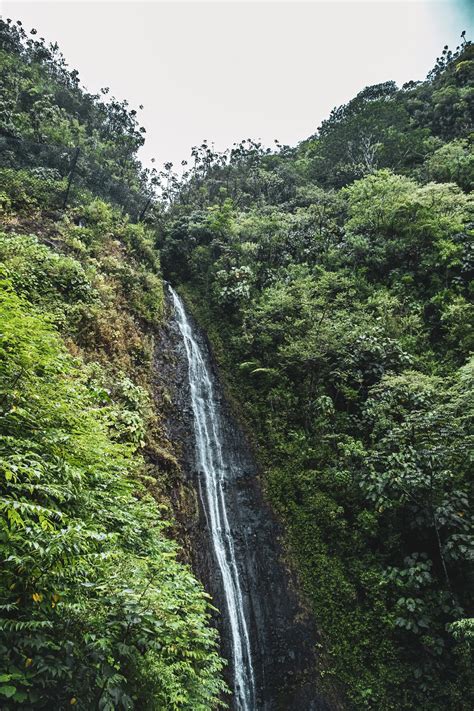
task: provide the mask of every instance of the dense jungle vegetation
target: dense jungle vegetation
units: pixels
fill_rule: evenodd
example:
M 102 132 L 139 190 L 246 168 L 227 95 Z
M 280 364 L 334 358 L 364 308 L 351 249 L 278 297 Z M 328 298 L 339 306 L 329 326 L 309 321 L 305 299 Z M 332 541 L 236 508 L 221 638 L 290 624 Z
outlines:
M 153 229 L 130 220 L 146 205 L 153 178 L 141 171 L 135 152 L 143 140 L 134 112 L 113 99 L 107 103 L 80 90 L 76 72 L 69 72 L 57 49 L 26 35 L 19 24 L 4 22 L 0 26 L 1 125 L 0 192 L 0 443 L 1 494 L 0 661 L 0 709 L 49 709 L 187 709 L 191 711 L 216 708 L 223 686 L 215 632 L 209 625 L 209 603 L 200 584 L 180 559 L 169 532 L 168 490 L 180 472 L 153 401 L 153 355 L 155 334 L 163 316 L 163 288 Z M 78 145 L 81 151 L 68 206 L 64 206 L 71 163 Z
M 0 212 L 3 220 L 0 238 L 0 457 L 1 461 L 0 708 L 214 709 L 223 689 L 216 635 L 209 625 L 209 604 L 199 583 L 180 559 L 170 534 L 168 495 L 179 472 L 153 396 L 153 340 L 163 318 L 162 272 L 179 288 L 208 333 L 234 403 L 252 435 L 268 498 L 285 526 L 287 557 L 297 571 L 320 632 L 319 682 L 337 690 L 347 709 L 471 709 L 474 703 L 471 666 L 473 561 L 472 515 L 469 510 L 472 457 L 473 376 L 472 233 L 474 49 L 464 38 L 454 53 L 446 48 L 426 80 L 397 87 L 392 81 L 366 88 L 348 104 L 334 110 L 313 135 L 294 149 L 277 143 L 272 151 L 249 139 L 218 155 L 206 141 L 196 149 L 179 177 L 168 164 L 161 173 L 142 170 L 136 154 L 145 139 L 135 111 L 112 97 L 87 94 L 58 51 L 13 22 L 0 22 Z
M 474 707 L 471 648 L 474 631 L 472 608 L 474 540 L 468 498 L 472 486 L 473 346 L 473 200 L 474 47 L 462 37 L 462 44 L 453 53 L 446 47 L 425 82 L 409 82 L 400 89 L 391 81 L 365 89 L 346 105 L 336 108 L 313 136 L 294 148 L 278 145 L 272 152 L 249 140 L 218 156 L 206 142 L 193 151 L 193 161 L 182 180 L 171 174 L 167 184 L 171 205 L 161 225 L 159 241 L 164 272 L 178 285 L 208 332 L 235 402 L 254 437 L 264 488 L 285 526 L 288 558 L 296 567 L 320 631 L 320 682 L 338 687 L 350 708 L 440 710 Z

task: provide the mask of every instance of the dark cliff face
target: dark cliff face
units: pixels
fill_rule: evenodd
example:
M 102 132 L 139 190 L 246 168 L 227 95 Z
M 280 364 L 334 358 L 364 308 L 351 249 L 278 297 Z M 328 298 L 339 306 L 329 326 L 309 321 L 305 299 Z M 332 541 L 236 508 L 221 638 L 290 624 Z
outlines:
M 206 338 L 192 321 L 202 353 L 207 357 L 213 381 L 214 391 L 220 405 L 223 445 L 232 464 L 232 473 L 227 483 L 226 497 L 229 519 L 233 534 L 242 590 L 245 598 L 246 615 L 250 630 L 254 672 L 256 677 L 258 711 L 314 711 L 333 708 L 317 693 L 314 682 L 314 650 L 316 639 L 314 624 L 298 602 L 293 579 L 283 562 L 279 526 L 262 496 L 257 469 L 244 435 L 226 402 Z M 206 515 L 200 494 L 200 474 L 196 468 L 193 414 L 191 408 L 186 354 L 177 325 L 173 319 L 172 309 L 168 305 L 169 317 L 157 347 L 156 368 L 157 392 L 168 401 L 167 425 L 170 438 L 178 444 L 180 461 L 185 477 L 186 495 L 176 502 L 178 518 L 193 567 L 213 599 L 213 604 L 222 612 L 214 620 L 221 633 L 224 658 L 231 659 L 231 639 L 220 575 L 207 529 Z M 183 511 L 182 500 L 188 501 L 187 511 Z M 230 668 L 227 681 L 231 684 Z

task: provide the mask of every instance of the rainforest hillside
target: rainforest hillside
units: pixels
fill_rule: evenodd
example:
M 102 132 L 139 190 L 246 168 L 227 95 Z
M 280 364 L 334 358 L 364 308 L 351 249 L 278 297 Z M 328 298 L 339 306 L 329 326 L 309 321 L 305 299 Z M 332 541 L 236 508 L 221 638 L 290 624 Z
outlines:
M 157 335 L 165 317 L 163 275 L 178 289 L 209 336 L 235 410 L 251 437 L 265 493 L 284 528 L 286 562 L 298 575 L 302 596 L 319 629 L 317 687 L 335 690 L 343 708 L 388 711 L 471 709 L 474 704 L 472 673 L 474 554 L 469 496 L 472 492 L 473 340 L 472 296 L 474 49 L 464 37 L 455 52 L 445 49 L 426 80 L 397 87 L 392 81 L 366 88 L 349 103 L 334 110 L 312 136 L 295 147 L 276 145 L 272 151 L 249 139 L 218 155 L 206 142 L 195 148 L 183 175 L 143 170 L 136 155 L 145 138 L 135 110 L 103 91 L 97 96 L 86 92 L 57 49 L 9 20 L 0 22 L 0 425 L 2 574 L 0 580 L 0 709 L 216 709 L 225 697 L 217 635 L 210 623 L 209 601 L 173 539 L 180 537 L 169 504 L 181 482 L 175 444 L 168 439 L 154 380 Z
M 4 709 L 159 709 L 214 709 L 223 688 L 215 631 L 209 626 L 208 598 L 188 567 L 179 561 L 177 547 L 170 537 L 169 489 L 180 478 L 171 442 L 167 440 L 153 393 L 153 357 L 157 331 L 163 317 L 163 284 L 152 229 L 134 221 L 147 202 L 151 187 L 135 156 L 143 140 L 133 111 L 113 99 L 105 102 L 80 90 L 76 72 L 69 72 L 57 49 L 32 36 L 28 38 L 19 24 L 0 23 L 1 138 L 0 173 L 0 383 L 1 554 L 0 603 L 0 707 Z M 66 193 L 78 146 L 80 150 L 72 188 Z
M 169 173 L 169 207 L 159 238 L 164 273 L 180 288 L 209 334 L 237 408 L 253 437 L 266 493 L 285 526 L 288 558 L 296 567 L 320 632 L 319 684 L 338 684 L 350 709 L 472 709 L 473 561 L 472 515 L 467 504 L 472 485 L 473 345 L 472 277 L 473 273 L 473 183 L 474 47 L 463 38 L 454 53 L 445 48 L 428 78 L 399 88 L 391 81 L 365 89 L 346 105 L 336 108 L 313 135 L 295 148 L 277 145 L 274 152 L 248 140 L 219 155 L 206 143 L 196 149 L 183 180 Z

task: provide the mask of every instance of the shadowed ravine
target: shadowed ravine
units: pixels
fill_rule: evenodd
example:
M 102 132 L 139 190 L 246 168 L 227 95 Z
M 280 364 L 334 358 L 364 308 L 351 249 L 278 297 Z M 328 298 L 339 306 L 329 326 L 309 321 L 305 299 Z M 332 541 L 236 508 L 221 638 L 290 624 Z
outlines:
M 198 493 L 200 507 L 199 524 L 192 533 L 194 565 L 222 614 L 217 623 L 221 629 L 224 655 L 230 662 L 228 682 L 233 690 L 233 708 L 237 711 L 256 711 L 330 709 L 329 705 L 320 698 L 313 683 L 315 630 L 311 621 L 303 612 L 298 602 L 289 574 L 282 563 L 278 526 L 261 495 L 255 466 L 244 437 L 231 414 L 223 395 L 206 340 L 186 311 L 181 300 L 173 289 L 169 287 L 173 313 L 168 335 L 177 358 L 174 365 L 175 405 L 180 409 L 181 428 L 180 437 L 189 440 L 184 443 L 184 464 Z

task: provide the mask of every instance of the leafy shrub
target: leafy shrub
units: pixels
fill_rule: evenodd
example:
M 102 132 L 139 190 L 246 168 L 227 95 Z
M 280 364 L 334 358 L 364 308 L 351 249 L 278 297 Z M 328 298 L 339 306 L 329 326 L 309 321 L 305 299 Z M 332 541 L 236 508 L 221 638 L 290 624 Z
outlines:
M 57 208 L 61 206 L 66 188 L 66 181 L 62 179 L 53 171 L 48 171 L 33 169 L 18 170 L 0 167 L 0 181 L 4 195 L 3 202 L 3 210 L 9 213 L 12 209 L 22 211 L 33 209 L 39 206 L 48 209 Z
M 67 355 L 57 336 L 44 317 L 32 314 L 30 305 L 15 294 L 9 281 L 2 279 L 0 295 L 0 401 L 1 407 L 0 458 L 2 471 L 0 541 L 4 563 L 0 592 L 0 696 L 3 708 L 66 708 L 75 703 L 88 708 L 208 709 L 216 704 L 222 688 L 215 633 L 210 630 L 205 595 L 189 571 L 176 561 L 176 546 L 166 537 L 158 506 L 137 484 L 136 476 L 143 465 L 138 449 L 142 435 L 139 420 L 144 403 L 140 390 L 129 381 L 122 382 L 122 397 L 138 418 L 138 435 L 123 404 L 104 401 L 104 393 L 94 385 L 93 372 Z

